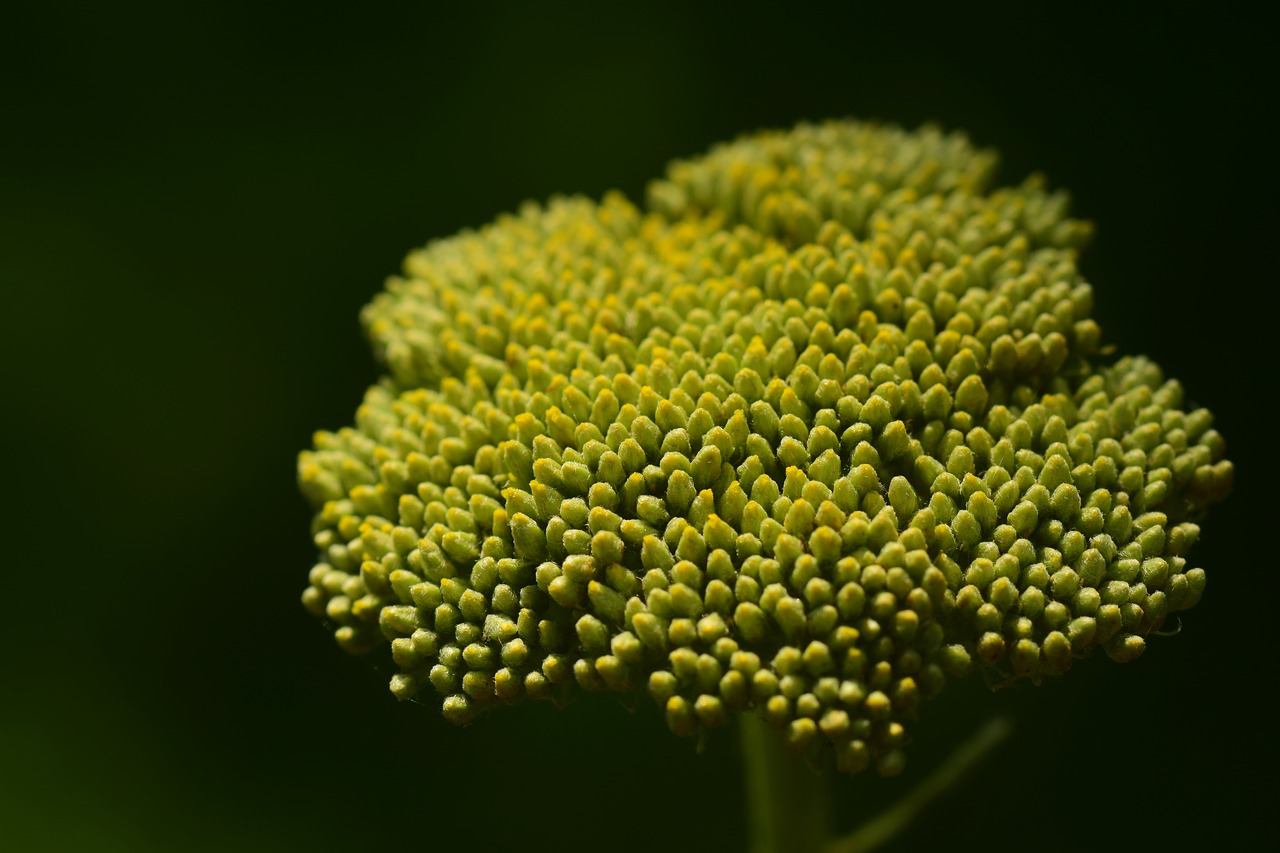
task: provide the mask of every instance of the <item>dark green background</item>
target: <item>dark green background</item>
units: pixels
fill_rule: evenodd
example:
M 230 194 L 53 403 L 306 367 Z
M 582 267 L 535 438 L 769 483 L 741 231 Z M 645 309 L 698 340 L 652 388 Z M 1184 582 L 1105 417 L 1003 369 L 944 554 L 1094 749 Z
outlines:
M 355 316 L 408 249 L 555 191 L 638 195 L 665 162 L 746 130 L 844 114 L 959 128 L 1003 151 L 1006 181 L 1042 168 L 1100 228 L 1086 259 L 1105 333 L 1125 351 L 1153 354 L 1218 416 L 1238 469 L 1237 492 L 1209 523 L 1196 558 L 1209 569 L 1210 590 L 1177 639 L 1153 641 L 1144 659 L 1123 667 L 1092 659 L 1056 683 L 989 694 L 977 684 L 956 686 L 923 717 L 905 777 L 840 782 L 842 825 L 906 789 L 992 711 L 1015 713 L 1017 735 L 892 848 L 1015 850 L 1231 849 L 1258 831 L 1274 795 L 1274 707 L 1262 691 L 1272 677 L 1275 551 L 1260 484 L 1275 479 L 1260 446 L 1275 386 L 1274 317 L 1273 143 L 1263 133 L 1275 102 L 1252 21 L 1223 6 L 1123 15 L 1064 4 L 939 12 L 915 5 L 893 15 L 872 7 L 517 5 L 275 8 L 223 3 L 18 6 L 0 24 L 0 348 L 6 445 L 0 704 L 0 844 L 14 850 L 331 850 L 376 849 L 738 850 L 745 840 L 735 744 L 729 732 L 695 745 L 669 736 L 647 699 L 632 712 L 605 697 L 562 710 L 530 705 L 454 729 L 430 707 L 393 701 L 384 668 L 343 656 L 297 601 L 312 560 L 307 511 L 294 486 L 294 457 L 315 428 L 344 425 L 376 372 Z

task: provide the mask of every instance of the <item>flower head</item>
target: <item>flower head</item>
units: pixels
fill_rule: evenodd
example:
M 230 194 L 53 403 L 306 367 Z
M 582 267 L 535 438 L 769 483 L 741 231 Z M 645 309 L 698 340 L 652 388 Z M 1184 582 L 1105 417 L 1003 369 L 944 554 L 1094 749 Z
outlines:
M 995 158 L 958 135 L 838 121 L 745 137 L 694 160 L 674 163 L 641 209 L 621 196 L 555 199 L 415 251 L 361 317 L 388 377 L 369 391 L 352 428 L 320 433 L 299 461 L 299 484 L 317 510 L 312 531 L 321 556 L 302 599 L 352 652 L 391 644 L 396 697 L 440 694 L 445 715 L 458 723 L 523 698 L 567 700 L 578 689 L 649 693 L 677 734 L 691 734 L 747 711 L 763 714 L 799 751 L 832 748 L 842 770 L 900 770 L 910 721 L 947 680 L 978 669 L 999 682 L 1056 676 L 1097 647 L 1118 661 L 1136 658 L 1169 614 L 1193 606 L 1204 588 L 1204 572 L 1186 562 L 1203 510 L 1229 491 L 1232 469 L 1206 409 L 1186 410 L 1182 388 L 1145 358 L 1106 359 L 1075 253 L 1091 229 L 1066 215 L 1067 199 L 1033 179 L 1016 188 L 989 189 Z

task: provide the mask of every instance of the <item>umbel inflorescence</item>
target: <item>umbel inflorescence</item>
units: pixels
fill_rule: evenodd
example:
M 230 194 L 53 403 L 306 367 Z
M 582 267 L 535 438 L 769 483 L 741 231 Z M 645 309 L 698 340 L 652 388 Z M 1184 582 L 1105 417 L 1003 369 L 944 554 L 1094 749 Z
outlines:
M 1120 662 L 1136 658 L 1169 615 L 1199 600 L 1206 577 L 1186 562 L 1203 509 L 1227 494 L 1233 470 L 1207 410 L 1186 410 L 1182 388 L 1145 358 L 1105 359 L 1075 254 L 1090 228 L 1066 217 L 1067 199 L 1032 180 L 1017 188 L 990 190 L 995 157 L 956 134 L 837 122 L 749 136 L 670 167 L 640 208 L 621 196 L 555 199 L 415 251 L 361 317 L 388 376 L 369 391 L 351 428 L 319 433 L 299 461 L 300 487 L 317 510 L 312 531 L 321 556 L 302 599 L 354 653 L 390 644 L 397 698 L 441 696 L 446 717 L 462 724 L 486 709 L 530 699 L 566 700 L 578 689 L 649 693 L 679 735 L 723 724 L 739 713 L 761 713 L 799 751 L 831 749 L 841 770 L 901 770 L 908 723 L 948 679 L 979 669 L 996 683 L 1058 675 L 1097 647 Z

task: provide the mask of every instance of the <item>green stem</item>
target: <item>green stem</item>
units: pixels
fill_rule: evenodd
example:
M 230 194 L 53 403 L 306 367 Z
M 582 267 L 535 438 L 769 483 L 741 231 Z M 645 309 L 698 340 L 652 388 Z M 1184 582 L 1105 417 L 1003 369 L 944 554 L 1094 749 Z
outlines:
M 883 813 L 864 824 L 850 834 L 829 845 L 825 853 L 867 853 L 890 841 L 903 831 L 929 803 L 952 786 L 1012 733 L 1012 723 L 1006 718 L 997 718 L 987 723 L 957 749 L 931 774 Z
M 822 774 L 811 768 L 787 748 L 781 737 L 756 714 L 743 713 L 739 722 L 746 788 L 748 847 L 749 853 L 818 853 L 826 847 L 829 833 L 828 788 Z

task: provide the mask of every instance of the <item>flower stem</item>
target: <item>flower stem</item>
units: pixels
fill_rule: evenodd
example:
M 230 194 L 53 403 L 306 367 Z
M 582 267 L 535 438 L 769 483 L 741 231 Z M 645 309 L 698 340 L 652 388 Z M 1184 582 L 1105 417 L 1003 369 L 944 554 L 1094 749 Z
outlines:
M 749 853 L 820 853 L 827 845 L 829 832 L 828 787 L 821 773 L 805 764 L 803 760 L 789 750 L 781 738 L 756 714 L 747 713 L 740 716 L 740 732 L 746 790 L 748 841 Z
M 826 849 L 826 853 L 867 853 L 878 848 L 898 835 L 937 797 L 949 789 L 1012 733 L 1012 722 L 1007 718 L 1001 717 L 990 721 L 953 752 L 936 770 L 881 814 L 863 824 L 850 834 L 832 843 Z
M 783 741 L 758 715 L 742 714 L 739 721 L 746 793 L 749 853 L 868 853 L 896 837 L 935 799 L 959 781 L 1012 733 L 1012 722 L 1000 717 L 987 723 L 955 750 L 937 769 L 886 810 L 839 839 L 830 839 L 829 792 L 826 778 L 787 748 Z

